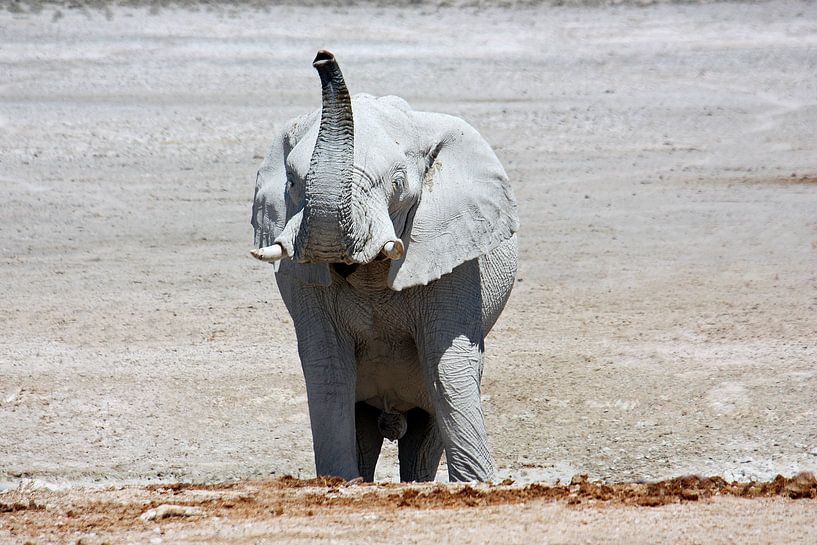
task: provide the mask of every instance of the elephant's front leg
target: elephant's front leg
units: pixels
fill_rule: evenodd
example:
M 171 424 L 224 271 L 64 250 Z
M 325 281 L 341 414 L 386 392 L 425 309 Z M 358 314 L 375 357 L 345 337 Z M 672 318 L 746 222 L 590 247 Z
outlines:
M 333 317 L 331 291 L 303 285 L 299 282 L 279 278 L 279 288 L 294 321 L 298 342 L 298 348 L 306 385 L 317 475 L 338 476 L 348 479 L 358 478 L 359 474 L 357 459 L 357 442 L 355 432 L 355 406 L 356 368 L 354 350 L 354 342 Z
M 320 476 L 339 476 L 349 480 L 360 476 L 357 458 L 357 441 L 355 429 L 355 388 L 356 380 L 353 351 L 347 350 L 340 346 L 330 348 L 332 343 L 323 343 L 326 350 L 321 356 L 304 354 L 299 345 L 306 385 L 315 459 L 316 473 Z
M 494 478 L 495 468 L 490 455 L 481 403 L 480 388 L 483 360 L 483 341 L 479 273 L 475 260 L 462 265 L 449 274 L 419 292 L 419 310 L 417 314 L 419 336 L 417 340 L 429 390 L 435 410 L 435 416 L 445 449 L 450 479 L 454 481 L 473 480 L 485 481 Z
M 458 336 L 450 340 L 449 348 L 442 351 L 433 351 L 427 354 L 428 378 L 431 388 L 438 426 L 442 436 L 451 481 L 490 480 L 494 477 L 495 469 L 490 455 L 480 397 L 480 371 L 482 363 L 482 347 L 465 336 Z

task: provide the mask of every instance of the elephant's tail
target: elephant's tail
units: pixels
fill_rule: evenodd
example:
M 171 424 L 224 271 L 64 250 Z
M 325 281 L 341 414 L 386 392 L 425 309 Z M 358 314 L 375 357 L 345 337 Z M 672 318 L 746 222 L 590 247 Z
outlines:
M 379 431 L 383 436 L 386 439 L 393 441 L 397 440 L 403 437 L 407 430 L 407 421 L 404 413 L 399 413 L 382 411 L 377 422 Z

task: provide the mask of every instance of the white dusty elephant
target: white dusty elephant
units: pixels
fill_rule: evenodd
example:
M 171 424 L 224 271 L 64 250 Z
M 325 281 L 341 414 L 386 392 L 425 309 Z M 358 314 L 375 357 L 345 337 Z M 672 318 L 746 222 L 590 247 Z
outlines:
M 509 298 L 517 267 L 517 206 L 504 169 L 485 140 L 471 126 L 455 116 L 413 111 L 405 101 L 396 97 L 350 96 L 334 55 L 322 49 L 313 62 L 322 84 L 322 109 L 293 120 L 278 134 L 257 175 L 252 221 L 255 232 L 255 257 L 275 263 L 278 288 L 294 322 L 307 391 L 317 474 L 372 480 L 384 437 L 398 442 L 401 481 L 433 480 L 444 449 L 451 480 L 490 480 L 494 475 L 480 399 L 484 339 Z

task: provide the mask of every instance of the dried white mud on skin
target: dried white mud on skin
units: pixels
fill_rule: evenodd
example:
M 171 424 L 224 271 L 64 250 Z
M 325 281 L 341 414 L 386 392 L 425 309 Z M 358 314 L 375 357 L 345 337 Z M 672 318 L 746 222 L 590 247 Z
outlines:
M 458 531 L 485 523 L 486 516 L 513 505 L 518 506 L 513 515 L 505 519 L 505 526 L 543 523 L 542 514 L 565 509 L 590 511 L 590 517 L 608 517 L 607 508 L 637 519 L 638 515 L 630 509 L 676 505 L 695 511 L 699 502 L 716 510 L 703 516 L 716 520 L 728 517 L 734 527 L 737 514 L 748 507 L 722 501 L 728 497 L 742 498 L 765 524 L 764 535 L 770 536 L 776 522 L 773 513 L 781 510 L 790 518 L 817 513 L 817 478 L 807 472 L 790 479 L 781 476 L 770 482 L 729 483 L 720 478 L 683 477 L 663 482 L 640 484 L 604 484 L 576 475 L 568 485 L 515 485 L 507 481 L 498 485 L 390 484 L 359 484 L 331 478 L 300 480 L 289 477 L 268 481 L 245 481 L 212 485 L 178 484 L 56 491 L 23 487 L 0 494 L 0 537 L 49 541 L 85 540 L 91 542 L 116 541 L 160 534 L 172 542 L 191 540 L 231 538 L 242 544 L 259 538 L 283 542 L 297 537 L 297 532 L 280 531 L 291 523 L 310 533 L 325 531 L 327 526 L 339 526 L 339 534 L 381 532 L 383 520 L 435 518 L 427 511 L 452 511 L 446 531 Z M 788 542 L 798 543 L 798 533 L 794 530 Z M 650 529 L 641 529 L 642 536 L 649 536 Z M 676 528 L 684 530 L 674 514 Z M 488 541 L 498 536 L 486 535 Z

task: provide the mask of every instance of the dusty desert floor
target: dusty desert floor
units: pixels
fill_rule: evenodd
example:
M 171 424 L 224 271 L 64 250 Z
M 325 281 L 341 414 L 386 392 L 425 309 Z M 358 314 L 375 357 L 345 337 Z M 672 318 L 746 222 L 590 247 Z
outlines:
M 114 487 L 105 489 L 71 488 L 57 492 L 23 486 L 0 496 L 0 532 L 30 543 L 66 542 L 71 544 L 136 543 L 337 543 L 520 543 L 605 543 L 616 544 L 703 543 L 746 544 L 813 543 L 817 510 L 817 481 L 811 473 L 764 483 L 729 484 L 720 479 L 686 477 L 651 485 L 633 484 L 610 485 L 578 479 L 564 485 L 516 484 L 507 482 L 497 485 L 388 484 L 364 485 L 329 479 L 301 480 L 286 478 L 215 484 L 180 484 Z
M 649 481 L 696 473 L 745 482 L 817 470 L 817 91 L 817 21 L 814 2 L 593 7 L 442 7 L 234 8 L 221 6 L 76 8 L 2 3 L 0 28 L 0 488 L 58 508 L 80 489 L 90 497 L 123 486 L 135 496 L 152 494 L 144 483 L 252 481 L 234 486 L 252 487 L 282 475 L 313 476 L 306 399 L 290 320 L 277 293 L 270 267 L 251 259 L 250 205 L 256 171 L 276 125 L 319 106 L 319 86 L 310 60 L 321 46 L 335 51 L 352 92 L 401 95 L 416 108 L 458 114 L 480 130 L 505 164 L 521 207 L 521 273 L 506 311 L 489 338 L 483 390 L 487 424 L 501 478 L 552 483 L 581 473 L 608 483 Z M 560 500 L 533 511 L 514 504 L 464 509 L 513 542 L 528 539 L 503 528 L 517 516 L 532 533 L 557 519 L 566 524 L 566 534 L 533 533 L 550 542 L 616 542 L 611 523 L 638 529 L 720 513 L 760 522 L 759 543 L 778 522 L 816 520 L 814 500 L 718 498 L 651 509 L 629 506 L 578 509 Z M 359 513 L 380 539 L 436 519 L 458 521 L 472 529 L 474 519 L 448 509 L 407 511 L 409 519 Z M 258 539 L 308 520 L 274 514 Z M 377 474 L 382 481 L 395 478 L 397 449 L 387 448 Z M 212 518 L 201 517 L 201 534 L 184 534 L 187 541 L 217 541 Z M 335 511 L 322 511 L 315 533 L 344 525 Z M 15 528 L 0 512 L 0 540 Z M 696 535 L 721 537 L 712 524 Z M 238 542 L 245 537 L 238 522 L 231 531 Z

